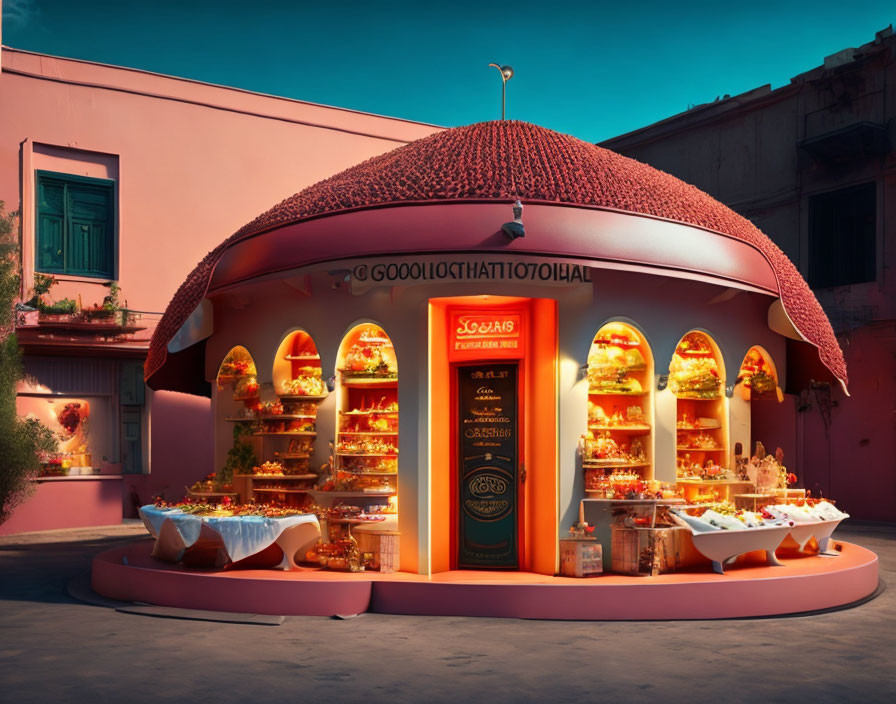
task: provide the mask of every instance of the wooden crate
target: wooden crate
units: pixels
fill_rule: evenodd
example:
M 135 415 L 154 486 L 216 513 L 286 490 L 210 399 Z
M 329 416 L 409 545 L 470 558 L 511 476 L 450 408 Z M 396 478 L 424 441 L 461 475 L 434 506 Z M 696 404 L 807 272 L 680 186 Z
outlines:
M 560 574 L 564 576 L 581 577 L 602 573 L 602 546 L 593 538 L 569 538 L 560 540 Z
M 690 562 L 692 549 L 689 530 L 683 527 L 666 527 L 650 528 L 619 526 L 613 526 L 611 541 L 611 563 L 613 572 L 628 574 L 653 576 L 675 570 Z
M 361 553 L 372 553 L 374 557 L 370 567 L 378 570 L 382 573 L 390 573 L 395 572 L 399 569 L 400 561 L 400 533 L 396 531 L 381 530 L 383 531 L 356 531 L 355 536 Z

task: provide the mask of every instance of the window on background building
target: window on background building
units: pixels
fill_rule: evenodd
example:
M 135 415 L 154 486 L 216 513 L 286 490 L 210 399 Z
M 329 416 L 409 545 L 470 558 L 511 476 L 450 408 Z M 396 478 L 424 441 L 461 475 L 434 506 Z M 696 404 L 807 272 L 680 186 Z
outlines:
M 876 183 L 869 183 L 858 186 L 813 196 L 809 200 L 809 283 L 812 288 L 822 288 L 874 281 L 876 277 Z
M 116 235 L 114 217 L 114 181 L 82 177 L 38 170 L 37 175 L 36 250 L 35 261 L 36 270 L 43 273 L 66 274 L 111 279 L 115 278 Z

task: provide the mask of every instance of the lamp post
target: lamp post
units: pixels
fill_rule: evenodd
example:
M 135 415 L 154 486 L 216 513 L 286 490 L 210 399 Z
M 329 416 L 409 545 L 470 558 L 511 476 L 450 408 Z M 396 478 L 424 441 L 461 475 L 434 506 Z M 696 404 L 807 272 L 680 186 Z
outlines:
M 501 75 L 502 81 L 502 93 L 501 116 L 501 121 L 505 120 L 506 102 L 506 83 L 514 74 L 512 67 L 508 65 L 501 66 L 496 63 L 490 63 L 489 66 L 498 69 Z

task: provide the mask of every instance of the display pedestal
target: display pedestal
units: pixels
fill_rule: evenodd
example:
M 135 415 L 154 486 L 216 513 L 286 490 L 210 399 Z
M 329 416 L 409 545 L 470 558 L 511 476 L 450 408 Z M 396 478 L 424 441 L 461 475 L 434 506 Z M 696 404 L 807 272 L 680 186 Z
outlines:
M 184 608 L 283 615 L 312 615 L 357 614 L 366 611 L 396 614 L 586 620 L 651 620 L 737 618 L 797 613 L 840 606 L 869 597 L 878 587 L 878 562 L 875 554 L 863 548 L 837 540 L 842 556 L 836 560 L 809 556 L 781 557 L 782 567 L 770 567 L 745 558 L 722 575 L 714 574 L 709 566 L 649 577 L 606 574 L 586 580 L 519 572 L 450 571 L 431 575 L 332 572 L 327 570 L 289 571 L 252 569 L 219 571 L 190 570 L 151 559 L 152 542 L 140 541 L 113 548 L 95 557 L 92 564 L 92 589 L 108 598 Z

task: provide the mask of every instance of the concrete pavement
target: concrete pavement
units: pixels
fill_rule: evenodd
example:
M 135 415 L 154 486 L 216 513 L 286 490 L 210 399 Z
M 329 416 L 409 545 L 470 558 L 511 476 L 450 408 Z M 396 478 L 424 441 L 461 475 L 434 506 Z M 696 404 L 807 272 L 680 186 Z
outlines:
M 144 617 L 79 602 L 66 595 L 67 582 L 88 570 L 92 554 L 145 534 L 141 524 L 65 531 L 0 538 L 0 702 L 181 702 L 197 698 L 214 701 L 400 702 L 664 702 L 722 701 L 726 702 L 896 702 L 896 527 L 847 524 L 836 535 L 874 550 L 881 558 L 881 578 L 895 587 L 858 608 L 803 617 L 703 622 L 571 622 L 399 616 L 367 614 L 345 621 L 311 617 L 289 617 L 278 627 Z

